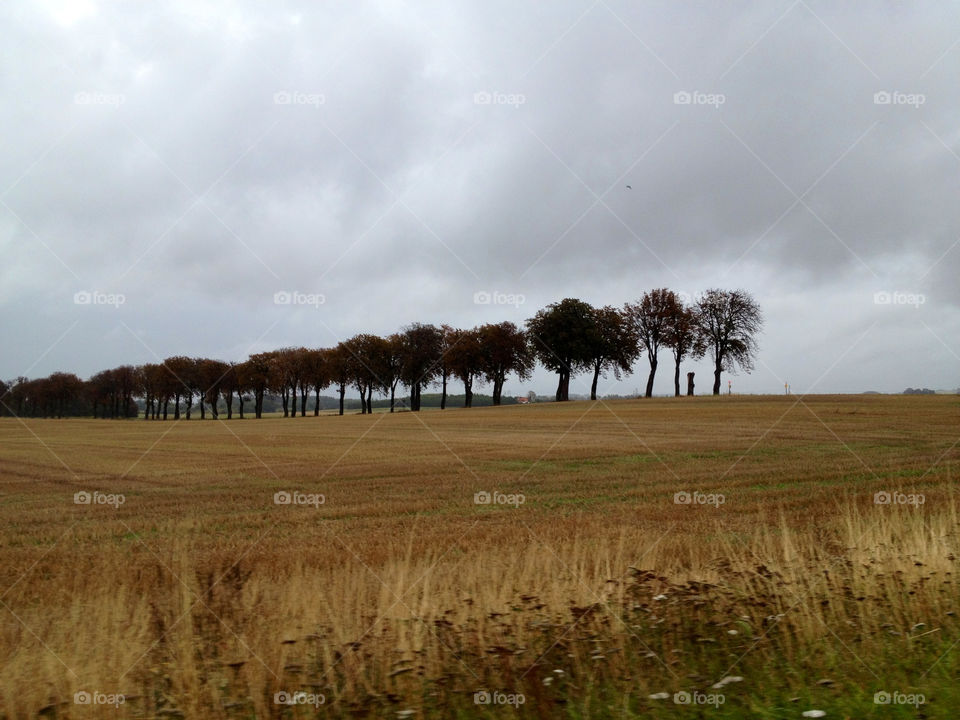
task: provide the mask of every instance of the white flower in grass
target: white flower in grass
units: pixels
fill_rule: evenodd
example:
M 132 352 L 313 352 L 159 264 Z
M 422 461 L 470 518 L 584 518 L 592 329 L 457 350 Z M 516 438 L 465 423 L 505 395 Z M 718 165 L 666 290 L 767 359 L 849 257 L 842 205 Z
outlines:
M 658 693 L 654 693 L 649 695 L 649 699 L 656 700 L 668 699 L 670 696 L 670 694 L 666 692 L 660 692 Z
M 825 711 L 815 709 L 813 710 L 809 710 L 802 713 L 802 717 L 813 718 L 820 718 L 826 715 Z

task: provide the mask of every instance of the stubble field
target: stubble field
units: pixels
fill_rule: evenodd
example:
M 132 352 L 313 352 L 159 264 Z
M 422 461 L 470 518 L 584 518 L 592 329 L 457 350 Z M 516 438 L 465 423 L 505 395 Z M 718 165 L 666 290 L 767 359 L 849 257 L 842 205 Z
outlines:
M 960 477 L 960 399 L 955 396 L 732 397 L 555 404 L 362 416 L 220 421 L 0 420 L 0 718 L 297 718 L 314 717 L 797 718 L 818 709 L 828 717 L 955 717 L 960 704 L 960 590 L 957 576 L 960 530 L 952 479 Z

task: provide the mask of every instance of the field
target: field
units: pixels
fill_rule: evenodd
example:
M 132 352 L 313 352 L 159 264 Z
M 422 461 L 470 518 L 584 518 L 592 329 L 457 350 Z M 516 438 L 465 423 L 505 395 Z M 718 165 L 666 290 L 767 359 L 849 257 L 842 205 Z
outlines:
M 731 397 L 534 405 L 437 412 L 180 422 L 2 419 L 0 425 L 0 718 L 303 718 L 307 717 L 794 718 L 819 709 L 829 717 L 954 717 L 960 705 L 960 612 L 958 514 L 952 479 L 960 476 L 960 398 L 883 396 Z

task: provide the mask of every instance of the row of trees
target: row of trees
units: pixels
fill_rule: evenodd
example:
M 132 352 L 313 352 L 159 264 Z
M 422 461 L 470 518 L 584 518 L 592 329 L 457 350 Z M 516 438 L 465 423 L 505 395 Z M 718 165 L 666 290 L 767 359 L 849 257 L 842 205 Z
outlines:
M 557 401 L 569 399 L 569 377 L 579 372 L 592 370 L 591 398 L 596 399 L 597 380 L 607 372 L 613 372 L 617 379 L 631 371 L 634 364 L 645 352 L 649 365 L 645 395 L 651 398 L 662 349 L 670 349 L 674 362 L 674 389 L 676 397 L 680 395 L 680 367 L 684 359 L 700 359 L 709 353 L 714 365 L 713 395 L 719 395 L 722 371 L 751 370 L 757 348 L 756 337 L 762 328 L 762 313 L 756 301 L 745 291 L 709 290 L 689 305 L 676 292 L 663 288 L 646 292 L 641 299 L 620 309 L 609 306 L 594 308 L 581 300 L 567 299 L 541 310 L 527 323 L 531 341 L 538 360 L 546 367 L 558 374 Z
M 362 413 L 371 413 L 374 394 L 390 398 L 390 412 L 394 412 L 398 387 L 407 388 L 409 410 L 420 410 L 422 388 L 435 384 L 441 388 L 441 409 L 446 406 L 448 384 L 452 379 L 464 387 L 464 406 L 471 407 L 475 382 L 491 383 L 493 404 L 500 405 L 504 383 L 510 374 L 522 381 L 530 378 L 537 361 L 558 375 L 556 401 L 568 400 L 571 376 L 592 370 L 591 398 L 596 399 L 598 379 L 611 371 L 618 380 L 646 353 L 649 367 L 645 396 L 651 397 L 661 351 L 670 349 L 674 363 L 674 390 L 680 396 L 680 366 L 684 360 L 709 354 L 714 364 L 714 394 L 719 394 L 722 371 L 751 370 L 763 317 L 754 299 L 744 291 L 709 290 L 691 305 L 666 288 L 646 292 L 636 303 L 596 308 L 581 300 L 567 298 L 538 311 L 523 330 L 509 321 L 466 329 L 414 323 L 387 337 L 361 333 L 330 348 L 288 348 L 256 354 L 239 363 L 174 355 L 160 363 L 106 369 L 85 381 L 72 374 L 58 372 L 46 378 L 0 383 L 0 412 L 20 416 L 92 415 L 107 418 L 138 416 L 137 399 L 142 400 L 146 419 L 189 418 L 197 411 L 219 418 L 221 403 L 230 419 L 236 405 L 240 418 L 251 400 L 255 417 L 261 417 L 266 395 L 279 396 L 285 417 L 306 416 L 310 395 L 314 395 L 313 414 L 319 414 L 322 391 L 333 386 L 339 396 L 339 414 L 343 414 L 347 389 L 359 392 Z

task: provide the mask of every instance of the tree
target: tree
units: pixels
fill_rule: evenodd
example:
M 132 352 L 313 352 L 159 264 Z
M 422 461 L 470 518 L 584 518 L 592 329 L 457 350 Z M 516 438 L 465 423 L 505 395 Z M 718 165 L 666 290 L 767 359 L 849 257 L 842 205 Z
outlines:
M 339 393 L 339 415 L 344 415 L 344 401 L 346 388 L 352 378 L 352 354 L 342 341 L 336 347 L 326 351 L 326 362 L 331 382 L 337 386 Z
M 667 319 L 664 336 L 664 344 L 671 348 L 675 364 L 674 380 L 675 392 L 675 397 L 679 397 L 681 393 L 680 387 L 681 363 L 685 357 L 700 358 L 705 353 L 694 310 L 684 304 L 678 296 L 676 305 L 672 312 Z
M 487 324 L 480 327 L 479 331 L 484 354 L 483 371 L 485 379 L 493 385 L 492 396 L 493 405 L 500 405 L 503 387 L 506 377 L 510 373 L 515 373 L 520 381 L 524 381 L 530 378 L 534 367 L 534 359 L 528 343 L 526 334 L 514 324 L 510 322 L 502 322 L 498 324 Z
M 361 414 L 372 414 L 372 396 L 375 389 L 381 386 L 381 373 L 380 369 L 384 361 L 386 341 L 376 335 L 368 334 L 360 334 L 342 343 L 350 355 L 348 363 L 351 379 L 361 396 Z
M 202 392 L 200 397 L 209 405 L 213 419 L 219 419 L 219 411 L 218 404 L 225 380 L 231 371 L 231 365 L 223 361 L 210 359 L 198 360 L 198 372 L 200 376 Z M 201 420 L 204 417 L 201 404 Z
M 739 368 L 748 372 L 753 369 L 754 357 L 757 350 L 756 335 L 762 330 L 763 320 L 761 308 L 750 294 L 742 290 L 730 291 L 710 288 L 697 302 L 694 310 L 698 327 L 706 349 L 714 362 L 714 378 L 713 395 L 720 395 L 721 371 L 733 373 Z
M 402 382 L 410 388 L 410 411 L 419 411 L 422 386 L 428 384 L 439 374 L 442 357 L 443 331 L 434 326 L 418 323 L 413 323 L 402 330 L 402 355 L 401 376 Z
M 315 401 L 314 416 L 318 416 L 320 408 L 320 392 L 331 384 L 331 379 L 327 362 L 327 350 L 321 349 L 309 349 L 305 351 L 303 360 L 305 367 L 304 375 L 315 392 Z
M 438 375 L 441 381 L 441 395 L 440 410 L 445 409 L 447 397 L 447 387 L 451 369 L 449 361 L 448 354 L 451 349 L 455 344 L 459 335 L 460 331 L 444 323 L 440 328 L 442 334 L 440 360 Z
M 266 352 L 252 355 L 238 367 L 238 379 L 242 388 L 246 391 L 252 391 L 254 395 L 255 415 L 258 419 L 262 417 L 263 403 L 265 393 L 269 389 L 273 373 L 273 352 Z M 242 414 L 242 400 L 241 402 L 241 418 Z
M 646 351 L 649 364 L 649 371 L 645 393 L 646 398 L 652 397 L 655 377 L 658 365 L 658 355 L 661 345 L 665 344 L 665 335 L 669 318 L 676 313 L 677 306 L 680 301 L 674 292 L 665 288 L 648 291 L 636 304 L 626 306 L 639 339 Z
M 385 339 L 383 362 L 381 369 L 381 390 L 390 397 L 390 412 L 393 413 L 395 408 L 395 390 L 401 380 L 404 356 L 403 351 L 403 336 L 397 332 Z
M 234 393 L 240 394 L 237 372 L 237 364 L 232 363 L 224 363 L 224 369 L 219 382 L 219 391 L 224 401 L 227 411 L 227 420 L 232 419 Z M 216 406 L 216 400 L 214 400 L 214 406 Z
M 622 374 L 630 374 L 633 365 L 640 353 L 637 334 L 628 314 L 610 306 L 594 309 L 594 321 L 593 336 L 591 340 L 592 355 L 591 360 L 594 372 L 591 387 L 591 400 L 597 400 L 597 389 L 599 376 L 611 369 L 618 381 Z
M 593 308 L 587 303 L 577 299 L 567 298 L 537 312 L 535 316 L 527 321 L 528 335 L 533 352 L 546 368 L 558 374 L 557 401 L 569 401 L 569 382 L 571 375 L 588 367 L 593 356 L 592 343 L 594 328 Z
M 463 383 L 465 392 L 464 407 L 468 408 L 472 407 L 474 379 L 483 372 L 485 357 L 481 334 L 478 328 L 468 330 L 453 330 L 449 333 L 450 345 L 445 356 L 445 363 L 450 372 Z
M 273 354 L 271 382 L 271 389 L 280 393 L 285 417 L 296 418 L 298 392 L 301 392 L 302 380 L 306 369 L 304 365 L 303 356 L 304 348 L 283 348 Z M 307 393 L 303 392 L 304 400 Z

